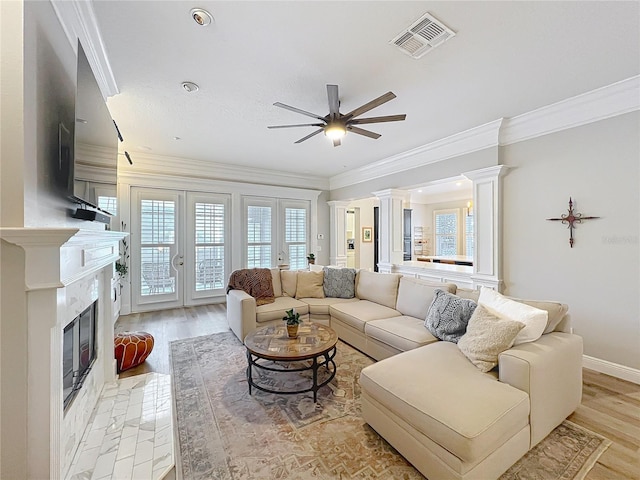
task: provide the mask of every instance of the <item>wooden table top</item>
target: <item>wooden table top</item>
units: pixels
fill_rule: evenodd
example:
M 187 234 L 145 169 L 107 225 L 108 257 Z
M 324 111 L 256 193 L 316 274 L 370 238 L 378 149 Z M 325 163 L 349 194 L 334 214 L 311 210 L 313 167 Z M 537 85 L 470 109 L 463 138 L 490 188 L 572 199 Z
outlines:
M 250 352 L 262 358 L 273 360 L 302 360 L 316 357 L 329 351 L 336 345 L 338 338 L 337 333 L 328 326 L 303 321 L 299 326 L 297 338 L 288 338 L 286 326 L 283 321 L 283 324 L 264 327 L 249 333 L 245 338 L 244 344 Z

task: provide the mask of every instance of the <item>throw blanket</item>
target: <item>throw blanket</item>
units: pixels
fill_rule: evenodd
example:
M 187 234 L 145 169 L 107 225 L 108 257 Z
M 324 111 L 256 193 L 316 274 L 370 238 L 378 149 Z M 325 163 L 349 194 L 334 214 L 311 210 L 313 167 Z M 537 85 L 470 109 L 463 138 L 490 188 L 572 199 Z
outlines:
M 255 268 L 251 269 L 243 269 L 237 270 L 231 273 L 226 291 L 227 293 L 233 289 L 242 290 L 256 299 L 256 305 L 258 306 L 275 302 L 272 280 L 272 275 L 270 269 L 264 268 Z

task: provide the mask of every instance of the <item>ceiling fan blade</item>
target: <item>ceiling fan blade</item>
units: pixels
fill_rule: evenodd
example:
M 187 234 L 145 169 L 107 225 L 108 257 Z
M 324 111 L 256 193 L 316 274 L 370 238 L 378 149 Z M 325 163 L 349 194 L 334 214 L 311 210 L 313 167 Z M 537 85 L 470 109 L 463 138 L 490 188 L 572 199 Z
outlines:
M 340 117 L 339 110 L 339 100 L 338 85 L 331 85 L 327 84 L 327 89 L 329 108 L 329 116 L 332 121 Z
M 356 117 L 391 100 L 397 97 L 393 92 L 387 92 L 379 97 L 361 106 L 346 114 L 345 117 L 351 118 Z
M 402 121 L 406 119 L 406 114 L 400 114 L 398 115 L 393 115 L 377 117 L 363 118 L 350 120 L 349 123 L 355 125 L 362 124 L 366 124 L 387 122 Z
M 340 139 L 333 139 L 333 146 L 336 147 L 341 145 L 341 143 Z
M 295 142 L 293 143 L 297 144 L 302 142 L 324 131 L 322 128 L 302 138 Z
M 325 124 L 314 123 L 312 124 L 301 124 L 287 125 L 267 126 L 267 128 L 272 129 L 284 128 L 301 127 L 306 127 L 310 126 L 323 127 L 324 125 Z
M 376 133 L 353 126 L 347 126 L 347 129 L 351 132 L 375 139 L 379 138 L 381 135 Z
M 313 113 L 309 112 L 278 102 L 277 102 L 272 105 L 282 108 L 314 118 L 324 121 L 324 117 L 318 115 Z

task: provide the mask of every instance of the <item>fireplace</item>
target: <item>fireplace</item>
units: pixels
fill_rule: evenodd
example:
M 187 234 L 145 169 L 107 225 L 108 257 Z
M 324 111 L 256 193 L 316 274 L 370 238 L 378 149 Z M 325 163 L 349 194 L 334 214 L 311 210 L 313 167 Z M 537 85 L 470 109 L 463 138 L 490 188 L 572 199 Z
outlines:
M 96 340 L 97 300 L 87 308 L 64 328 L 63 339 L 62 363 L 63 371 L 63 405 L 65 411 L 82 386 L 96 358 Z

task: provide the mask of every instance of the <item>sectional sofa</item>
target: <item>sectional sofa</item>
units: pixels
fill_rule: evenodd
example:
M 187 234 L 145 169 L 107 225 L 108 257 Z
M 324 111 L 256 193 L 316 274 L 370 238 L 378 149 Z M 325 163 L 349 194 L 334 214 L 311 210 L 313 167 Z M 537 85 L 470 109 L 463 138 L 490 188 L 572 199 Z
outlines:
M 253 298 L 241 291 L 233 290 L 227 294 L 228 325 L 240 339 L 259 326 L 281 322 L 286 309 L 295 308 L 305 319 L 331 325 L 341 339 L 379 361 L 362 370 L 360 378 L 363 419 L 429 479 L 489 479 L 498 477 L 572 413 L 580 403 L 582 384 L 582 342 L 580 337 L 570 333 L 567 306 L 556 302 L 518 300 L 546 312 L 547 323 L 540 339 L 509 348 L 500 354 L 498 367 L 485 373 L 472 364 L 455 342 L 440 341 L 425 328 L 425 318 L 438 289 L 467 299 L 478 300 L 478 291 L 458 288 L 453 284 L 432 282 L 396 274 L 383 274 L 361 271 L 355 275 L 352 298 L 323 297 L 320 293 L 317 274 L 272 270 L 275 302 L 257 307 Z M 317 284 L 310 290 L 309 282 Z

